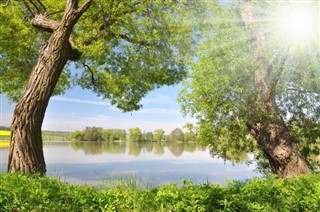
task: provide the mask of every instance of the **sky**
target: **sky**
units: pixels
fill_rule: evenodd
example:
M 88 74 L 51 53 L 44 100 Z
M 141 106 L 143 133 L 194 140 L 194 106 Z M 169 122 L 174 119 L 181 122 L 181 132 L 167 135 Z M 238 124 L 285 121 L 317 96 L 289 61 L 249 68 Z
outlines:
M 42 129 L 54 131 L 69 131 L 82 130 L 87 126 L 101 127 L 105 129 L 112 128 L 116 128 L 128 130 L 129 128 L 138 127 L 143 131 L 153 131 L 159 128 L 163 129 L 168 134 L 177 127 L 183 129 L 183 124 L 194 121 L 189 117 L 184 118 L 180 112 L 180 107 L 176 100 L 180 86 L 167 86 L 158 89 L 151 92 L 142 100 L 143 108 L 139 111 L 128 113 L 124 113 L 112 106 L 108 100 L 103 100 L 90 91 L 77 87 L 67 91 L 65 95 L 55 96 L 51 98 L 47 109 Z M 5 95 L 1 94 L 0 99 L 0 126 L 10 126 L 15 104 L 9 104 Z

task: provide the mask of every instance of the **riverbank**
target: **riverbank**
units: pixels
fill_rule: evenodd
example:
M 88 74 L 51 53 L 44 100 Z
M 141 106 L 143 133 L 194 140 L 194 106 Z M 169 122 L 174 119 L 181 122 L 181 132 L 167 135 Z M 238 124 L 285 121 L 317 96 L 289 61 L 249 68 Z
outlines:
M 189 181 L 184 181 L 180 187 L 175 184 L 169 184 L 153 188 L 141 188 L 136 183 L 119 182 L 115 185 L 102 188 L 98 190 L 90 186 L 78 186 L 67 184 L 56 179 L 52 179 L 36 176 L 31 176 L 0 174 L 0 211 L 193 211 L 308 211 L 320 211 L 320 174 L 305 175 L 294 179 L 284 179 L 278 180 L 272 176 L 262 179 L 257 178 L 246 182 L 231 182 L 226 186 L 222 186 L 215 184 L 195 184 Z

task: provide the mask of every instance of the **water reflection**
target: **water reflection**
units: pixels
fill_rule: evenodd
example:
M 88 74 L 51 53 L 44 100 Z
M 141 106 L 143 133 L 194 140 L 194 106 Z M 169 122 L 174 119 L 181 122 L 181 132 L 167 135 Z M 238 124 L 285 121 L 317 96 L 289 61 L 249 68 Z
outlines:
M 162 142 L 128 142 L 124 141 L 120 142 L 90 142 L 84 141 L 82 142 L 71 142 L 71 147 L 75 150 L 83 150 L 86 155 L 96 155 L 104 153 L 122 154 L 127 152 L 129 155 L 138 157 L 142 153 L 153 153 L 160 156 L 165 153 L 165 148 L 169 149 L 172 154 L 177 157 L 182 156 L 183 152 L 187 152 L 192 153 L 196 151 L 205 151 L 207 148 L 196 143 L 184 143 Z
M 158 185 L 168 183 L 179 183 L 181 179 L 191 179 L 195 182 L 202 183 L 208 180 L 214 183 L 222 183 L 227 179 L 244 179 L 251 178 L 258 175 L 252 171 L 254 167 L 249 167 L 245 165 L 228 163 L 212 155 L 207 147 L 200 146 L 196 143 L 131 142 L 46 142 L 44 145 L 44 151 L 47 168 L 47 176 L 56 177 L 71 183 L 98 185 L 103 180 L 111 177 L 116 179 L 119 176 L 134 176 L 145 181 L 151 181 L 154 185 Z M 0 151 L 0 171 L 5 172 L 7 167 L 8 157 L 8 148 L 2 148 Z M 241 158 L 246 159 L 248 155 L 244 154 Z
M 120 154 L 126 152 L 126 142 L 71 142 L 71 145 L 72 149 L 77 150 L 84 150 L 84 153 L 87 155 L 96 155 L 106 153 Z
M 185 152 L 191 153 L 198 152 L 205 152 L 207 149 L 207 147 L 194 142 L 177 142 L 179 143 L 171 142 L 128 142 L 124 141 L 120 142 L 98 142 L 83 141 L 79 142 L 71 142 L 71 148 L 77 151 L 82 149 L 86 155 L 97 155 L 105 153 L 118 154 L 124 154 L 126 153 L 131 156 L 139 157 L 143 153 L 152 153 L 156 155 L 161 156 L 165 153 L 165 149 L 168 149 L 175 157 L 179 157 Z M 229 161 L 234 162 L 241 163 L 245 162 L 249 160 L 249 155 L 245 152 L 234 154 L 232 150 L 226 152 L 228 162 Z M 210 152 L 213 158 L 217 156 L 212 149 Z

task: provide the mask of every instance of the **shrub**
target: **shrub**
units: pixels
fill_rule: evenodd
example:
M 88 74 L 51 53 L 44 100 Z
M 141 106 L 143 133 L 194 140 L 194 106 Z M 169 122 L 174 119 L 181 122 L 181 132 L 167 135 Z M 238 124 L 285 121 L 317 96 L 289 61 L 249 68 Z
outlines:
M 64 183 L 56 179 L 51 179 L 34 175 L 4 174 L 0 174 L 0 211 L 141 211 L 145 212 L 152 211 L 200 211 L 295 211 L 320 211 L 320 174 L 313 174 L 302 176 L 292 179 L 278 179 L 272 175 L 268 176 L 264 179 L 258 178 L 242 182 L 236 181 L 229 182 L 228 186 L 223 186 L 215 184 L 207 183 L 199 185 L 187 180 L 182 181 L 182 185 L 173 184 L 169 184 L 151 188 L 143 188 L 132 182 L 117 182 L 114 186 L 98 189 L 88 186 L 77 186 Z

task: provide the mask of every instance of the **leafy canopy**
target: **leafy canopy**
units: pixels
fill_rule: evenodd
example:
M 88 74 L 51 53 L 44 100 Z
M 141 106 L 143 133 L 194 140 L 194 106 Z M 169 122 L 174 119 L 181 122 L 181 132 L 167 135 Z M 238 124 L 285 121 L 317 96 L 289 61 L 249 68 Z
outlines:
M 107 0 L 103 1 L 93 1 L 88 11 L 80 18 L 73 31 L 71 38 L 72 43 L 82 54 L 80 60 L 69 63 L 65 69 L 54 94 L 61 94 L 67 89 L 75 85 L 91 90 L 99 96 L 106 99 L 110 99 L 111 103 L 124 111 L 138 110 L 141 106 L 139 102 L 148 92 L 162 85 L 172 85 L 180 81 L 186 74 L 186 61 L 190 60 L 197 37 L 196 33 L 197 18 L 201 18 L 203 7 L 205 1 L 188 0 L 150 1 L 131 0 L 121 1 Z M 40 49 L 51 33 L 41 31 L 34 28 L 31 23 L 33 15 L 27 8 L 23 1 L 9 1 L 8 5 L 0 4 L 0 20 L 1 24 L 0 37 L 1 42 L 0 53 L 0 92 L 6 94 L 13 102 L 18 99 L 27 81 Z M 44 14 L 49 18 L 59 22 L 63 14 L 65 1 L 41 0 L 46 10 Z
M 280 115 L 286 120 L 289 127 L 294 133 L 296 139 L 302 138 L 301 142 L 319 154 L 319 148 L 315 148 L 320 142 L 319 134 L 314 133 L 319 131 L 320 107 L 320 90 L 319 45 L 315 45 L 314 40 L 310 40 L 308 45 L 293 46 L 284 40 L 279 40 L 279 35 L 273 30 L 276 22 L 275 9 L 282 5 L 287 7 L 288 2 L 258 1 L 253 1 L 253 6 L 257 14 L 257 18 L 250 29 L 246 28 L 240 16 L 241 3 L 237 3 L 225 5 L 215 5 L 205 21 L 206 26 L 202 28 L 203 37 L 197 49 L 197 56 L 192 65 L 192 71 L 184 84 L 180 94 L 179 100 L 185 114 L 190 114 L 198 120 L 196 128 L 201 140 L 210 145 L 220 156 L 227 157 L 227 152 L 233 151 L 233 154 L 239 154 L 243 151 L 255 152 L 256 144 L 247 130 L 246 123 L 250 123 L 251 119 L 250 114 L 258 107 L 257 96 L 257 91 L 255 87 L 255 70 L 262 65 L 268 68 L 267 79 L 271 97 L 275 99 Z M 256 30 L 260 27 L 264 29 L 264 46 L 258 50 L 264 55 L 264 61 L 255 61 L 256 53 L 253 51 L 257 45 L 250 36 L 250 30 Z M 299 133 L 295 128 L 304 126 L 307 121 L 311 121 L 313 128 L 303 128 L 304 134 Z M 319 12 L 319 5 L 314 5 L 314 2 L 309 2 L 311 8 L 316 7 Z M 319 34 L 315 35 L 319 41 Z M 312 132 L 306 134 L 308 130 Z

